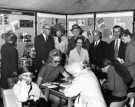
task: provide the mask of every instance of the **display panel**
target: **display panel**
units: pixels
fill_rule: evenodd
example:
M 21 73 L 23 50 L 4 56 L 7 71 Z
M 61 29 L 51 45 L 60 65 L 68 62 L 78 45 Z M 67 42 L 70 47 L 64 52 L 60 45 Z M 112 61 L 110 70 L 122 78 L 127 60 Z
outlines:
M 37 35 L 41 33 L 42 31 L 42 26 L 43 24 L 47 24 L 51 26 L 55 26 L 54 25 L 59 23 L 63 25 L 65 28 L 66 30 L 66 16 L 64 15 L 53 14 L 41 13 L 37 13 Z
M 67 24 L 68 36 L 71 37 L 73 36 L 71 31 L 72 27 L 73 24 L 77 24 L 84 30 L 83 35 L 83 36 L 87 37 L 90 41 L 91 42 L 92 42 L 92 38 L 93 40 L 91 33 L 94 29 L 94 14 L 82 14 L 80 15 L 68 15 L 67 18 Z
M 20 20 L 20 27 L 33 27 L 33 20 Z
M 17 36 L 17 48 L 19 53 L 19 57 L 22 57 L 23 56 L 24 48 L 26 43 L 24 41 L 25 37 L 23 36 L 28 35 L 31 37 L 29 39 L 32 44 L 33 44 L 35 35 L 35 16 L 33 12 L 29 12 L 32 14 L 28 15 L 30 14 L 24 14 L 23 11 L 16 12 L 12 11 L 8 13 L 0 13 L 0 37 L 1 35 L 0 40 L 0 49 L 4 42 L 3 36 L 2 34 L 10 30 L 12 30 Z M 30 23 L 28 22 L 29 20 L 30 22 Z M 26 23 L 23 22 L 25 21 Z
M 129 12 L 125 11 L 127 12 L 113 12 L 107 13 L 109 12 L 105 13 L 97 13 L 96 16 L 96 24 L 95 28 L 101 30 L 103 34 L 103 40 L 109 42 L 113 39 L 112 36 L 112 29 L 114 25 L 119 25 L 123 27 L 125 29 L 129 29 L 131 33 L 132 31 L 133 33 L 133 11 L 127 11 Z

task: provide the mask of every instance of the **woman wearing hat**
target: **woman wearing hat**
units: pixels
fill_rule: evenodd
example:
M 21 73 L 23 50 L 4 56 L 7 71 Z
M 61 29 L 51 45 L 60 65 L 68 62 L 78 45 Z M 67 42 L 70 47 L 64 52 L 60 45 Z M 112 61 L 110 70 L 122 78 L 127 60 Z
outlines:
M 66 72 L 65 74 L 64 69 L 61 65 L 60 67 L 61 56 L 60 51 L 56 49 L 53 49 L 53 50 L 49 52 L 49 55 L 47 63 L 42 67 L 39 73 L 37 81 L 38 85 L 40 85 L 47 82 L 52 82 L 56 81 L 54 82 L 58 81 L 61 76 L 66 76 Z M 51 103 L 51 107 L 58 107 L 60 102 L 60 99 L 59 98 L 55 96 L 50 94 L 49 96 L 49 100 Z
M 73 35 L 74 36 L 70 39 L 69 40 L 68 48 L 68 52 L 71 52 L 69 51 L 75 47 L 75 41 L 77 37 L 82 37 L 84 39 L 84 43 L 83 48 L 87 49 L 88 51 L 89 49 L 90 43 L 88 39 L 82 35 L 83 31 L 81 27 L 77 24 L 74 24 L 72 27 L 71 31 Z

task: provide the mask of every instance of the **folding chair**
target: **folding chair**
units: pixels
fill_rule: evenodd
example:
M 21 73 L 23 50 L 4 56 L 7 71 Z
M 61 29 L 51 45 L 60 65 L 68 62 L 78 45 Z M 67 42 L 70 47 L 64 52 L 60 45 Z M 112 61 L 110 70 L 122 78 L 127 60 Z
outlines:
M 112 102 L 110 105 L 110 107 L 125 107 L 127 99 L 124 100 L 119 102 Z
M 129 107 L 135 107 L 135 92 L 132 92 L 128 93 L 129 105 L 128 103 Z
M 14 93 L 12 89 L 2 89 L 2 95 L 4 107 L 22 107 L 22 106 L 21 102 L 18 102 L 16 96 L 15 97 Z

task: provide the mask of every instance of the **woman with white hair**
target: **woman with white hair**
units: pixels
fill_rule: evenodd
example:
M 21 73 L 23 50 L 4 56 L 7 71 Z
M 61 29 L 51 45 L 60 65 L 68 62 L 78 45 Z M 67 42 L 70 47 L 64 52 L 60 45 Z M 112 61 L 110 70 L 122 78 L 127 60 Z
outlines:
M 92 71 L 88 68 L 85 68 L 82 64 L 78 63 L 73 63 L 70 65 L 68 65 L 64 68 L 66 68 L 67 72 L 71 73 L 74 77 L 74 78 L 71 85 L 67 86 L 65 90 L 64 89 L 64 94 L 68 97 L 72 97 L 77 96 L 77 98 L 76 98 L 74 106 L 77 107 L 106 107 L 106 103 L 105 102 L 101 91 L 100 86 L 96 77 Z
M 31 107 L 42 107 L 47 106 L 47 99 L 45 95 L 43 95 L 43 94 L 39 87 L 36 83 L 32 82 L 33 74 L 26 69 L 28 68 L 23 67 L 20 71 L 22 72 L 20 72 L 21 74 L 20 73 L 19 78 L 16 84 L 14 85 L 13 90 L 14 93 L 18 101 L 18 102 L 22 103 L 23 106 L 25 106 L 29 105 Z

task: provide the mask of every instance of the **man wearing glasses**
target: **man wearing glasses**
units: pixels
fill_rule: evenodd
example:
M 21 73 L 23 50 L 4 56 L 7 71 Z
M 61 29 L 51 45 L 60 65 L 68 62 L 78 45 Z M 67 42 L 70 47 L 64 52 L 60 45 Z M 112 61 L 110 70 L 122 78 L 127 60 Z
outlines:
M 37 64 L 37 69 L 39 70 L 41 67 L 47 60 L 48 55 L 49 51 L 52 51 L 50 50 L 54 49 L 54 40 L 52 36 L 51 35 L 51 27 L 49 25 L 45 24 L 42 26 L 42 33 L 40 35 L 36 36 L 34 42 L 36 54 Z

